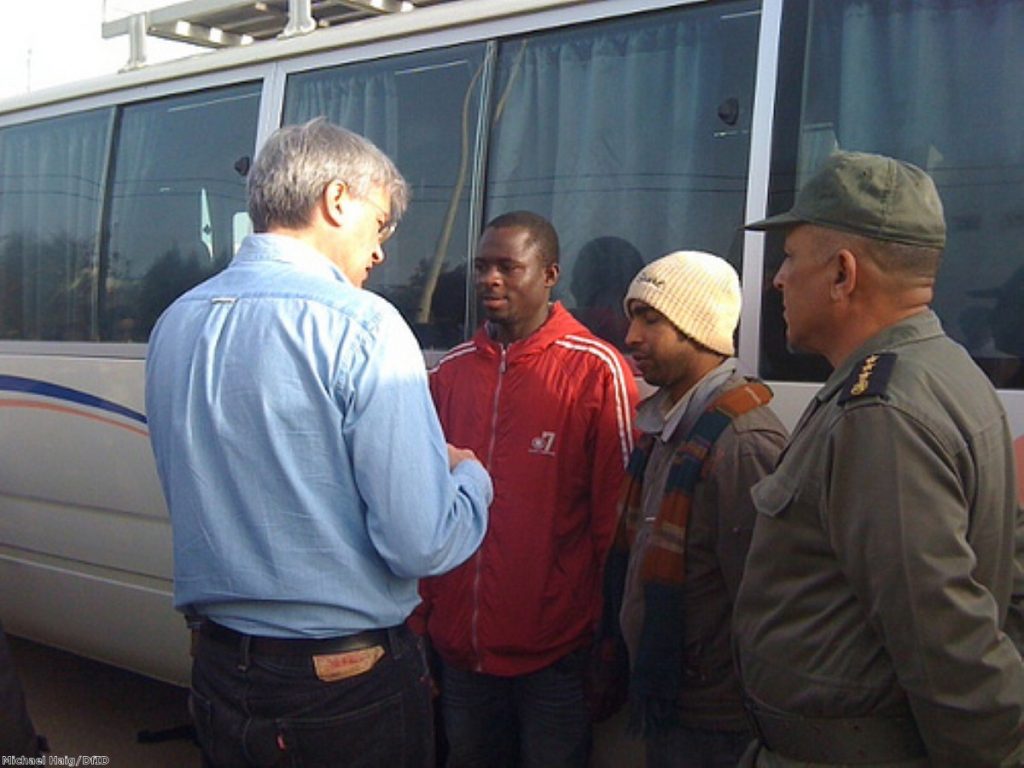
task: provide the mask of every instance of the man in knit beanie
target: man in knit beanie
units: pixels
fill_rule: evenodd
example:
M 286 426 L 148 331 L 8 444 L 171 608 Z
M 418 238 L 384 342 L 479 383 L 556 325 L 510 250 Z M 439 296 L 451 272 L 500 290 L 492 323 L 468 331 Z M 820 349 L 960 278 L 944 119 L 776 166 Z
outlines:
M 740 313 L 741 295 L 737 273 L 725 260 L 705 252 L 685 251 L 669 254 L 643 268 L 633 279 L 623 303 L 630 324 L 625 342 L 645 380 L 659 389 L 639 406 L 636 423 L 643 435 L 631 459 L 617 538 L 606 567 L 606 633 L 616 633 L 608 624 L 618 618 L 630 661 L 630 725 L 645 737 L 647 768 L 734 765 L 750 740 L 731 654 L 731 614 L 756 515 L 748 493 L 751 486 L 771 471 L 786 439 L 785 428 L 767 405 L 772 395 L 765 385 L 738 374 L 733 339 Z

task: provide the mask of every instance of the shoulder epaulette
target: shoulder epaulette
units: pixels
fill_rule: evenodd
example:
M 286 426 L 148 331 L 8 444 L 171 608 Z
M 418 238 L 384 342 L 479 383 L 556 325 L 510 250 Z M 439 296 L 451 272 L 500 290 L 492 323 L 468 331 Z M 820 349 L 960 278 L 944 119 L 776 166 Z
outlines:
M 842 387 L 838 403 L 843 404 L 853 399 L 869 396 L 884 396 L 898 356 L 894 353 L 877 353 L 868 356 L 855 366 Z

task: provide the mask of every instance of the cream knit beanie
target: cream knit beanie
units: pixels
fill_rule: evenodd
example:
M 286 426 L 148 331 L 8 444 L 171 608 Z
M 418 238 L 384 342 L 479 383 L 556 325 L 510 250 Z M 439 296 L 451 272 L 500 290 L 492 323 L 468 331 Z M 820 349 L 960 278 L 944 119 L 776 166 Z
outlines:
M 659 312 L 688 337 L 711 350 L 730 356 L 734 355 L 733 335 L 739 320 L 741 301 L 739 278 L 734 268 L 722 258 L 707 253 L 695 251 L 678 251 L 647 264 L 634 278 L 622 303 L 628 317 L 630 313 L 630 302 L 638 299 Z

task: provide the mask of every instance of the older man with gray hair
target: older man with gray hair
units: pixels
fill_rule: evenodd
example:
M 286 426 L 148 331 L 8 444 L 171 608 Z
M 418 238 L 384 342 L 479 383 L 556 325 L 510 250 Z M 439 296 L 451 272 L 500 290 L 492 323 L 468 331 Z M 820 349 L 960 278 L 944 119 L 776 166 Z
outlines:
M 176 608 L 195 618 L 195 646 L 191 706 L 206 766 L 315 765 L 432 766 L 433 744 L 430 684 L 421 643 L 403 624 L 418 602 L 417 578 L 446 572 L 471 556 L 484 536 L 492 490 L 489 476 L 469 451 L 447 447 L 429 396 L 423 357 L 408 326 L 389 303 L 362 288 L 371 269 L 384 260 L 383 246 L 406 206 L 407 186 L 389 158 L 364 138 L 320 120 L 280 129 L 263 146 L 249 176 L 249 209 L 255 228 L 225 270 L 182 296 L 162 315 L 151 337 L 147 362 L 146 399 L 153 450 L 170 513 L 174 543 Z

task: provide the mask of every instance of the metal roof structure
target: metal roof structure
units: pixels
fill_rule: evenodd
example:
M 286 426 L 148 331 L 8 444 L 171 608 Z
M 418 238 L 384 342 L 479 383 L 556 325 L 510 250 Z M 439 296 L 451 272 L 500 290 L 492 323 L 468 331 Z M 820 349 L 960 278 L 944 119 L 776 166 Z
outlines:
M 448 0 L 187 0 L 175 4 L 156 8 L 106 22 L 102 26 L 102 37 L 109 38 L 127 34 L 131 42 L 131 56 L 125 69 L 134 69 L 145 65 L 145 38 L 150 36 L 212 48 L 223 48 L 249 44 L 258 40 L 307 34 L 315 30 L 379 15 L 410 12 L 417 8 L 452 1 Z

